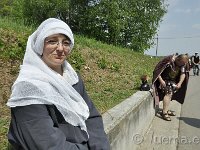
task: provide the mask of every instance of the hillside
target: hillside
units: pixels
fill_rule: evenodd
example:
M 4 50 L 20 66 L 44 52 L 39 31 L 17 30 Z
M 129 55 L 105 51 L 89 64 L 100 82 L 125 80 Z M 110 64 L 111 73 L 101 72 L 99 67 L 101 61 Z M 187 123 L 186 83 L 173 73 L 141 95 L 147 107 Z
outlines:
M 71 55 L 68 60 L 77 71 L 80 72 L 81 76 L 85 82 L 85 85 L 89 95 L 97 108 L 102 113 L 111 108 L 122 101 L 126 98 L 130 96 L 137 91 L 140 85 L 140 75 L 146 74 L 152 77 L 152 71 L 158 61 L 158 58 L 152 58 L 139 53 L 136 53 L 130 49 L 126 49 L 109 45 L 81 36 L 75 35 L 75 46 L 73 50 Z M 5 105 L 9 97 L 10 93 L 10 89 L 12 85 L 18 74 L 20 64 L 21 64 L 28 36 L 33 32 L 33 28 L 23 26 L 22 24 L 16 23 L 7 19 L 0 19 L 0 90 L 0 149 L 4 149 L 6 142 L 6 134 L 9 122 L 9 118 L 10 114 L 9 110 Z

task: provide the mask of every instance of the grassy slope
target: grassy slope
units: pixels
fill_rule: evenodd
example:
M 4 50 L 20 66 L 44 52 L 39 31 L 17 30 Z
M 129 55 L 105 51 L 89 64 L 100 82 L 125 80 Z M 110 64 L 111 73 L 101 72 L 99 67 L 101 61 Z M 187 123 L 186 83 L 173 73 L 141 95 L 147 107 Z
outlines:
M 86 38 L 82 36 L 75 36 L 75 46 L 73 52 L 69 58 L 69 62 L 79 71 L 82 77 L 85 82 L 85 85 L 89 95 L 100 112 L 102 113 L 111 108 L 122 101 L 126 98 L 130 96 L 137 91 L 140 84 L 140 75 L 146 74 L 152 77 L 152 71 L 155 65 L 158 61 L 158 59 L 147 56 L 134 52 L 129 49 L 125 49 L 101 43 L 94 40 Z M 14 54 L 9 54 L 10 57 L 7 57 L 8 53 L 5 52 L 10 50 L 9 49 L 13 49 L 13 47 L 17 47 L 20 42 L 25 43 L 29 34 L 34 30 L 29 27 L 24 27 L 23 25 L 19 25 L 19 23 L 12 22 L 6 19 L 0 19 L 0 64 L 1 77 L 0 82 L 0 150 L 5 148 L 6 139 L 5 135 L 7 131 L 9 120 L 9 111 L 5 104 L 10 94 L 10 88 L 13 82 L 17 76 L 21 59 L 17 60 L 13 55 Z M 13 45 L 10 47 L 10 43 Z

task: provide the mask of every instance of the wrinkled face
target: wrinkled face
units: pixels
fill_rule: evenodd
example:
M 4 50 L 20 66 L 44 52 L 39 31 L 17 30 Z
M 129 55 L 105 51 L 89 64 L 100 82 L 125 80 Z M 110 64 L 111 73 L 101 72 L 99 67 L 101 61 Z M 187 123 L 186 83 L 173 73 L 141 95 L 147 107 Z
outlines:
M 44 46 L 43 50 L 42 59 L 50 68 L 55 68 L 61 66 L 66 58 L 70 51 L 70 46 L 71 42 L 70 42 L 69 38 L 62 34 L 55 34 L 50 36 L 46 38 L 45 38 L 44 42 Z

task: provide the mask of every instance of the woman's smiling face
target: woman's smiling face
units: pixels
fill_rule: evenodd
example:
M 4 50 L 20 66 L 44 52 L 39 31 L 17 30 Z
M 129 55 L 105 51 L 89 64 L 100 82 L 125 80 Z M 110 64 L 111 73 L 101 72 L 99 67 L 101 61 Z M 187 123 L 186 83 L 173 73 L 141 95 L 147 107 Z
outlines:
M 43 50 L 42 59 L 49 67 L 53 69 L 61 66 L 65 60 L 68 55 L 70 51 L 70 48 L 71 42 L 68 37 L 62 34 L 55 34 L 50 36 L 46 38 L 45 38 L 44 42 L 44 46 Z

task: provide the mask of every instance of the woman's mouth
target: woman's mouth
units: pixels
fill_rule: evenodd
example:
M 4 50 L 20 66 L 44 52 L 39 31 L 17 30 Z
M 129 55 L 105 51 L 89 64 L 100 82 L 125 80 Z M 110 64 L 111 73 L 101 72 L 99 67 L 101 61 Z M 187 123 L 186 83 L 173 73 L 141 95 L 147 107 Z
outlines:
M 54 54 L 54 58 L 59 59 L 63 58 L 64 56 L 65 55 L 60 55 Z

